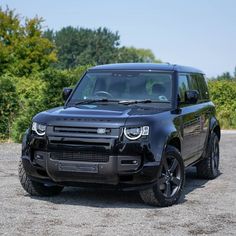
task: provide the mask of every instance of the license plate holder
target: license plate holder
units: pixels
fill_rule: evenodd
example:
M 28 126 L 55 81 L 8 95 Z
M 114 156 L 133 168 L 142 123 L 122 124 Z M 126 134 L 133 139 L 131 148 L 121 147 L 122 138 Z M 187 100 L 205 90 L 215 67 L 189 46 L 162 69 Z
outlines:
M 80 163 L 71 163 L 59 162 L 58 165 L 58 169 L 59 171 L 70 172 L 87 173 L 98 173 L 98 164 L 94 164 Z

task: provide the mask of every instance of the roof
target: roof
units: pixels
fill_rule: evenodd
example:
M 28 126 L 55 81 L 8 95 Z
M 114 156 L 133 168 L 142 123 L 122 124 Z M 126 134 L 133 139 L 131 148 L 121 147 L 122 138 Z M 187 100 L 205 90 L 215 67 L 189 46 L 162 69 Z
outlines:
M 161 63 L 118 63 L 116 64 L 112 64 L 100 65 L 90 68 L 89 71 L 98 70 L 138 70 L 151 71 L 149 70 L 168 71 L 187 72 L 195 73 L 199 73 L 203 74 L 203 72 L 202 71 L 192 67 L 176 65 Z

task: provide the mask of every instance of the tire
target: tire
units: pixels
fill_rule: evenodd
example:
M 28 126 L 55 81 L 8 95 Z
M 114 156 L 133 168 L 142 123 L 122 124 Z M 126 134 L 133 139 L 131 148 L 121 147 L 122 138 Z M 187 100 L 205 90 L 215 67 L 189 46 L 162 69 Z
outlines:
M 183 188 L 185 179 L 185 169 L 181 155 L 178 149 L 172 146 L 167 146 L 167 147 L 163 156 L 161 164 L 157 174 L 157 182 L 151 188 L 144 190 L 140 191 L 140 195 L 142 200 L 147 204 L 161 207 L 165 207 L 170 206 L 177 203 L 182 193 Z
M 220 159 L 219 152 L 219 139 L 217 135 L 213 132 L 211 135 L 207 146 L 206 155 L 203 160 L 202 160 L 196 165 L 197 169 L 197 174 L 199 178 L 209 179 L 213 179 L 217 177 L 219 174 L 219 157 Z
M 61 186 L 46 186 L 45 184 L 31 180 L 27 174 L 26 174 L 22 161 L 19 162 L 18 171 L 20 182 L 22 186 L 26 192 L 33 196 L 52 196 L 60 194 L 63 189 L 63 187 Z

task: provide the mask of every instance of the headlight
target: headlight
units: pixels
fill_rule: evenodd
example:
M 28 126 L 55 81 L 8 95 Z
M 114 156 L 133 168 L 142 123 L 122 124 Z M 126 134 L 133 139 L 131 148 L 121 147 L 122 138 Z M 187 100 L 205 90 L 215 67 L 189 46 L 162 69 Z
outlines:
M 45 135 L 46 127 L 46 125 L 39 124 L 35 122 L 33 122 L 32 125 L 32 131 L 35 131 L 37 135 L 38 134 L 40 136 L 41 136 Z
M 143 127 L 127 128 L 124 129 L 124 133 L 126 138 L 130 140 L 136 140 L 140 138 L 141 136 L 145 136 L 149 135 L 149 126 L 143 126 Z

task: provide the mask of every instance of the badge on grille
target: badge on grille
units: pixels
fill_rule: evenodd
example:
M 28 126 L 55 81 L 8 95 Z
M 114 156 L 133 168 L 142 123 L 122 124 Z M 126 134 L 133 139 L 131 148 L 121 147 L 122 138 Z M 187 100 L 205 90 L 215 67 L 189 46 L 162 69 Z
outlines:
M 106 129 L 104 128 L 98 128 L 97 131 L 98 134 L 105 134 L 106 133 Z

